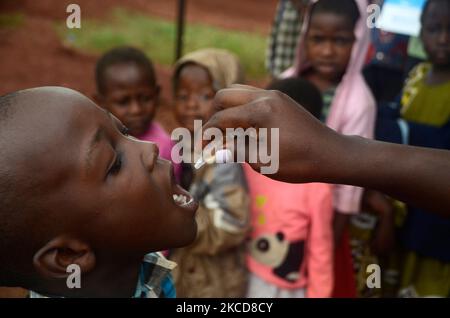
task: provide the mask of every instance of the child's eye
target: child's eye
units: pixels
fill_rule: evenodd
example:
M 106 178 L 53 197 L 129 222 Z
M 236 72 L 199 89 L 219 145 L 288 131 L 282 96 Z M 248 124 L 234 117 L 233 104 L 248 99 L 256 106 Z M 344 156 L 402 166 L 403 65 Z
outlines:
M 207 101 L 211 100 L 214 96 L 213 95 L 208 93 L 209 94 L 204 94 L 200 96 L 200 100 L 203 101 Z
M 180 101 L 187 101 L 188 99 L 188 95 L 186 94 L 178 94 L 176 98 Z
M 321 36 L 313 36 L 310 38 L 313 43 L 319 43 L 324 42 L 325 38 Z
M 115 160 L 113 164 L 110 168 L 108 172 L 108 175 L 116 175 L 120 172 L 122 165 L 122 155 L 119 153 L 117 153 Z
M 436 34 L 440 32 L 441 32 L 442 29 L 439 24 L 430 24 L 425 27 L 426 31 L 432 34 Z
M 130 101 L 129 98 L 126 97 L 126 98 L 119 99 L 117 102 L 120 106 L 126 106 L 128 105 Z
M 144 95 L 140 97 L 140 101 L 144 103 L 147 103 L 152 101 L 153 100 L 153 96 L 149 95 Z
M 341 45 L 342 46 L 346 45 L 352 41 L 350 38 L 342 37 L 337 37 L 336 40 L 335 39 L 337 45 Z

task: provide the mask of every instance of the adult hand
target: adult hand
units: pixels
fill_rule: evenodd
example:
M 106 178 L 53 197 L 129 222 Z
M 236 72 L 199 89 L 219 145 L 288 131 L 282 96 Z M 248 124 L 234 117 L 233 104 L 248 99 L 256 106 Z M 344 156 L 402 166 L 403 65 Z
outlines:
M 287 96 L 279 92 L 262 90 L 247 86 L 237 85 L 230 88 L 219 91 L 214 100 L 217 111 L 203 128 L 217 127 L 225 133 L 227 128 L 279 128 L 279 171 L 268 177 L 282 181 L 299 183 L 304 182 L 322 182 L 353 185 L 375 189 L 401 200 L 450 217 L 450 151 L 400 145 L 374 141 L 355 136 L 346 136 L 338 134 L 325 126 Z M 261 163 L 251 163 L 252 168 L 258 171 L 262 167 Z
M 230 88 L 221 90 L 215 95 L 214 104 L 217 111 L 203 127 L 203 131 L 211 127 L 219 128 L 225 133 L 227 128 L 255 128 L 257 132 L 262 128 L 267 128 L 269 133 L 273 129 L 279 129 L 279 136 L 278 145 L 272 144 L 270 134 L 267 139 L 269 151 L 279 146 L 279 172 L 266 176 L 279 180 L 298 183 L 325 180 L 329 170 L 333 165 L 330 159 L 333 153 L 337 153 L 341 144 L 341 136 L 321 123 L 289 97 L 278 91 L 269 91 L 243 85 L 234 85 Z M 259 172 L 263 164 L 259 161 L 255 163 L 249 162 L 253 169 Z

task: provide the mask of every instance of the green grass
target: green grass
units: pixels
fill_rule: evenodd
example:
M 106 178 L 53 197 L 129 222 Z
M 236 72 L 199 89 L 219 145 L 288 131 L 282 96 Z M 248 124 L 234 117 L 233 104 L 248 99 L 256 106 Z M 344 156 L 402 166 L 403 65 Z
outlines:
M 99 54 L 118 45 L 133 45 L 142 49 L 150 56 L 155 63 L 166 65 L 171 65 L 174 60 L 176 26 L 173 22 L 121 9 L 113 10 L 108 19 L 103 21 L 83 20 L 81 29 L 69 29 L 59 26 L 58 33 L 63 37 L 64 41 L 75 47 L 88 52 Z M 264 63 L 266 44 L 266 38 L 259 34 L 226 30 L 199 24 L 187 24 L 184 37 L 184 52 L 186 53 L 200 48 L 213 47 L 227 49 L 238 55 L 245 69 L 247 77 L 251 79 L 261 79 L 266 75 Z
M 0 28 L 16 28 L 22 25 L 24 20 L 24 18 L 23 14 L 19 13 L 12 13 L 6 14 L 2 13 L 4 14 L 0 14 Z

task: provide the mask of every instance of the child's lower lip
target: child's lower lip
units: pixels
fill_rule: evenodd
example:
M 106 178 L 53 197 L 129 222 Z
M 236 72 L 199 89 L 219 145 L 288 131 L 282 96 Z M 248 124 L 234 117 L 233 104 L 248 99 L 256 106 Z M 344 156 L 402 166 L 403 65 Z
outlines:
M 176 184 L 175 184 L 173 188 L 173 195 L 182 196 L 186 198 L 185 203 L 179 204 L 181 203 L 176 203 L 174 198 L 174 204 L 178 207 L 186 210 L 192 212 L 190 213 L 195 213 L 198 207 L 198 203 L 195 200 L 189 193 L 189 192 L 184 189 L 180 186 Z
M 332 65 L 320 65 L 319 68 L 320 69 L 323 71 L 329 72 L 333 72 L 335 69 L 336 68 Z
M 198 203 L 194 200 L 191 194 L 186 190 L 176 183 L 175 178 L 173 166 L 172 164 L 170 167 L 170 181 L 172 185 L 172 196 L 175 195 L 181 195 L 187 198 L 187 200 L 186 198 L 187 203 L 181 205 L 175 202 L 174 198 L 170 198 L 173 200 L 174 205 L 190 212 L 194 215 L 198 207 Z
M 126 125 L 128 126 L 127 127 L 130 129 L 138 130 L 146 127 L 141 123 L 130 123 Z

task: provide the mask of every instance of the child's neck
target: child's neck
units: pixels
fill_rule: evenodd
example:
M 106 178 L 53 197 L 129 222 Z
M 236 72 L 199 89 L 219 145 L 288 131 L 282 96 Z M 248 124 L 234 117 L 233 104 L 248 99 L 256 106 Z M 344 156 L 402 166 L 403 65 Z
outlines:
M 139 277 L 139 272 L 141 267 L 142 259 L 134 261 L 129 261 L 122 264 L 117 264 L 105 270 L 98 279 L 97 283 L 94 282 L 95 290 L 93 291 L 99 295 L 96 297 L 111 297 L 130 298 L 134 296 Z
M 343 76 L 339 76 L 333 79 L 326 78 L 324 77 L 313 69 L 312 68 L 308 70 L 303 74 L 304 77 L 318 87 L 319 90 L 323 93 L 330 89 L 334 88 L 334 87 L 338 86 Z
M 443 84 L 449 81 L 450 81 L 450 66 L 446 67 L 439 66 L 439 67 L 432 65 L 432 67 L 425 80 L 428 85 L 438 85 Z
M 112 298 L 130 298 L 134 296 L 139 277 L 140 266 L 142 262 L 142 258 L 134 260 L 129 259 L 122 262 L 118 262 L 117 259 L 111 259 L 106 261 L 102 258 L 101 263 L 106 264 L 107 268 L 103 268 L 92 273 L 88 273 L 85 277 L 81 276 L 81 283 L 82 287 L 79 289 L 73 289 L 68 293 L 64 291 L 65 296 L 72 297 L 88 297 L 101 298 L 105 297 Z

